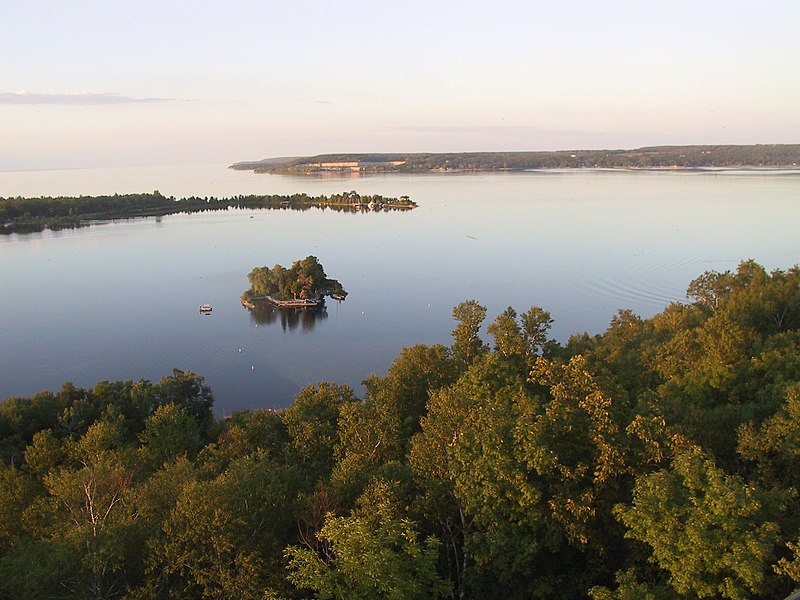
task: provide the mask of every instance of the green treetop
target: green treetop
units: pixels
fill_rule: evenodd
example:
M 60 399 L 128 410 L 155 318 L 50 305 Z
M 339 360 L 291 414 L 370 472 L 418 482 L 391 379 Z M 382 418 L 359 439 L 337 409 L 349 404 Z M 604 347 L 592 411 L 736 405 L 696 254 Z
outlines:
M 265 266 L 254 268 L 247 276 L 252 287 L 242 296 L 248 299 L 267 295 L 279 300 L 316 298 L 328 295 L 338 298 L 343 298 L 347 293 L 337 280 L 327 278 L 324 269 L 315 256 L 310 255 L 304 259 L 295 261 L 289 269 L 277 264 L 271 269 Z

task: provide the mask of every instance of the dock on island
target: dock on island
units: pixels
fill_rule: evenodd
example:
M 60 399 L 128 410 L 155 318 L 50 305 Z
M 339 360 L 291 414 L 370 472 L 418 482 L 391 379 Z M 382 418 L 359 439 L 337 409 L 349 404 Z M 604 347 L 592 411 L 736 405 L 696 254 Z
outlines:
M 330 296 L 338 301 L 344 300 L 347 294 L 339 281 L 327 277 L 322 266 L 316 257 L 310 255 L 304 259 L 295 261 L 291 268 L 287 269 L 278 264 L 271 268 L 265 267 L 254 267 L 247 276 L 251 287 L 242 294 L 241 301 L 246 308 L 253 309 L 258 302 L 264 301 L 277 308 L 286 309 L 314 309 L 324 306 L 326 296 Z
M 295 298 L 283 300 L 275 298 L 270 295 L 263 295 L 265 296 L 251 297 L 250 300 L 243 298 L 241 302 L 244 307 L 251 309 L 255 308 L 254 301 L 263 300 L 278 308 L 317 308 L 324 304 L 324 297 L 306 298 Z

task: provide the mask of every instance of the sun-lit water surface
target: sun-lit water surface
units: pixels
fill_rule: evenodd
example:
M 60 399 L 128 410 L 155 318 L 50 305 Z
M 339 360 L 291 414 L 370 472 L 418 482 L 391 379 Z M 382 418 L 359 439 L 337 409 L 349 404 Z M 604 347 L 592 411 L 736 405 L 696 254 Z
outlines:
M 800 243 L 796 223 L 800 214 L 800 175 L 796 172 L 721 172 L 541 171 L 524 173 L 397 175 L 344 178 L 300 178 L 260 175 L 209 165 L 201 166 L 0 173 L 0 196 L 81 195 L 158 191 L 175 197 L 272 193 L 333 193 L 349 190 L 395 196 L 407 194 L 421 206 L 412 212 L 352 214 L 329 211 L 232 211 L 121 221 L 70 231 L 0 237 L 0 398 L 59 388 L 66 379 L 87 387 L 100 380 L 157 379 L 175 367 L 203 374 L 215 393 L 218 411 L 286 405 L 305 384 L 326 380 L 358 386 L 369 373 L 382 374 L 403 346 L 450 342 L 453 305 L 472 297 L 488 307 L 490 320 L 509 305 L 521 311 L 538 304 L 554 316 L 553 336 L 562 342 L 575 332 L 602 333 L 618 308 L 629 308 L 647 317 L 682 299 L 689 281 L 707 269 L 734 269 L 741 259 L 753 258 L 768 268 L 786 268 L 800 262 Z M 324 315 L 255 317 L 238 300 L 251 267 L 290 263 L 309 254 L 319 257 L 329 276 L 339 279 L 350 294 L 344 303 L 329 301 Z M 205 302 L 214 305 L 212 316 L 202 316 L 196 308 Z

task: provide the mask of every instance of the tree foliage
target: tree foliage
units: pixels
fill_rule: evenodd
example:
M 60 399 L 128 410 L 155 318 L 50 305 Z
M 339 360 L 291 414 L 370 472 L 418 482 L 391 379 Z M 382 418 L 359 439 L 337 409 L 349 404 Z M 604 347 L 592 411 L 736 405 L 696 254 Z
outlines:
M 100 382 L 86 390 L 65 382 L 60 390 L 0 402 L 0 598 L 371 598 L 515 598 L 619 600 L 685 598 L 765 599 L 786 597 L 800 582 L 800 268 L 767 272 L 754 261 L 744 261 L 732 272 L 703 274 L 689 285 L 688 303 L 674 303 L 649 319 L 621 309 L 600 336 L 574 335 L 564 347 L 549 339 L 550 313 L 535 306 L 521 313 L 509 306 L 484 328 L 487 309 L 473 299 L 455 307 L 452 343 L 405 347 L 385 374 L 367 377 L 363 398 L 347 387 L 324 381 L 305 387 L 287 409 L 245 411 L 218 422 L 213 417 L 213 394 L 199 375 L 177 369 L 159 381 Z M 308 275 L 321 275 L 311 260 L 303 267 Z
M 289 578 L 297 587 L 315 590 L 318 599 L 349 600 L 380 598 L 400 600 L 445 597 L 449 590 L 449 584 L 437 574 L 436 567 L 439 545 L 438 540 L 432 536 L 420 541 L 413 522 L 403 516 L 390 483 L 375 479 L 358 500 L 357 506 L 351 515 L 339 517 L 329 514 L 317 536 L 322 543 L 319 550 L 291 546 L 287 550 Z
M 315 299 L 327 295 L 332 295 L 339 298 L 346 296 L 345 290 L 337 280 L 327 278 L 324 269 L 315 256 L 309 256 L 304 259 L 295 261 L 289 269 L 277 264 L 270 268 L 266 267 L 255 267 L 248 275 L 248 280 L 251 285 L 250 289 L 246 291 L 243 297 L 250 299 L 269 296 L 278 300 L 297 299 Z
M 790 495 L 789 491 L 763 491 L 737 477 L 725 474 L 696 447 L 677 456 L 670 468 L 639 478 L 634 486 L 632 506 L 618 506 L 616 513 L 628 529 L 627 536 L 644 542 L 653 548 L 652 560 L 669 573 L 669 582 L 678 593 L 703 598 L 726 598 L 742 600 L 767 591 L 765 585 L 780 537 L 778 519 Z

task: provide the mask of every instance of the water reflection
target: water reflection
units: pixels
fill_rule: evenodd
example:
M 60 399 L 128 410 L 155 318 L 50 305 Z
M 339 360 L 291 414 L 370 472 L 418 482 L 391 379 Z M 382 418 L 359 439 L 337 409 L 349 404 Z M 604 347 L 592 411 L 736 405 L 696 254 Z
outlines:
M 279 322 L 283 331 L 293 331 L 299 328 L 304 332 L 309 332 L 313 330 L 317 322 L 328 318 L 327 308 L 324 303 L 320 306 L 315 308 L 278 308 L 264 301 L 255 303 L 254 308 L 249 308 L 251 321 L 259 325 L 271 325 Z
M 213 389 L 220 412 L 259 406 L 286 406 L 306 384 L 323 380 L 358 387 L 370 373 L 384 374 L 404 346 L 452 342 L 452 307 L 472 297 L 488 307 L 488 322 L 510 305 L 521 311 L 535 304 L 550 312 L 555 320 L 551 335 L 563 343 L 575 332 L 601 333 L 619 308 L 628 308 L 645 318 L 661 311 L 673 300 L 683 300 L 687 284 L 706 270 L 734 269 L 741 258 L 752 258 L 770 269 L 792 266 L 799 258 L 800 177 L 788 175 L 626 172 L 451 174 L 357 177 L 349 185 L 335 179 L 279 177 L 222 169 L 161 167 L 144 169 L 0 174 L 0 188 L 6 196 L 77 195 L 160 189 L 176 196 L 292 195 L 300 191 L 319 197 L 353 187 L 362 195 L 412 196 L 421 207 L 404 213 L 233 209 L 153 219 L 118 221 L 88 229 L 0 236 L 0 304 L 3 328 L 0 337 L 0 396 L 30 396 L 42 389 L 59 389 L 65 380 L 87 388 L 102 380 L 158 379 L 175 366 L 202 374 Z M 341 307 L 328 299 L 328 312 L 280 311 L 267 305 L 246 316 L 237 299 L 249 268 L 258 264 L 290 261 L 311 254 L 320 258 L 353 295 Z M 215 306 L 212 318 L 201 318 L 196 310 L 201 301 Z
M 177 200 L 163 197 L 159 193 L 123 196 L 121 202 L 129 202 L 118 209 L 110 210 L 104 203 L 106 197 L 83 196 L 79 199 L 71 197 L 48 198 L 48 202 L 43 205 L 39 199 L 19 198 L 7 202 L 0 196 L 0 213 L 8 212 L 7 218 L 0 221 L 0 235 L 39 233 L 47 229 L 55 231 L 111 222 L 116 219 L 155 217 L 157 224 L 163 216 L 237 210 L 277 210 L 308 211 L 313 209 L 345 213 L 398 212 L 410 211 L 418 206 L 407 196 L 387 197 L 377 194 L 363 196 L 354 191 L 331 195 L 313 196 L 303 193 L 288 195 L 242 195 L 220 198 L 191 196 Z M 87 202 L 90 208 L 83 206 L 81 202 Z

